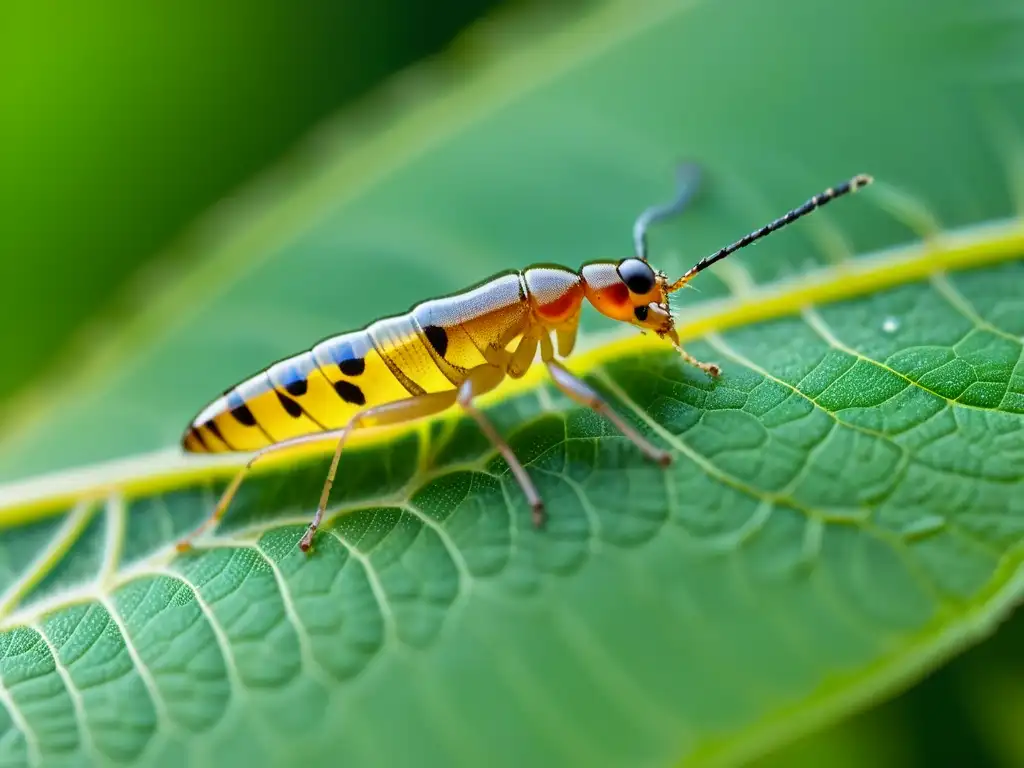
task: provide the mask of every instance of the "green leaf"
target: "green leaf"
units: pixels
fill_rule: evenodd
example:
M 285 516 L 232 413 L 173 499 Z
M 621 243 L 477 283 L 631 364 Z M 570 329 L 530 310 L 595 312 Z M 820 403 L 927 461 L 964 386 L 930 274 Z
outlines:
M 21 427 L 3 438 L 0 471 L 11 482 L 1 490 L 0 755 L 9 764 L 76 764 L 88 759 L 143 764 L 558 764 L 719 763 L 745 757 L 894 690 L 991 629 L 1022 590 L 1024 450 L 1024 317 L 1019 129 L 1024 118 L 1015 53 L 1024 41 L 1024 20 L 1010 3 L 751 1 L 727 3 L 608 3 L 546 35 L 504 27 L 516 49 L 383 131 L 325 137 L 308 151 L 306 169 L 270 183 L 198 238 L 205 258 L 188 281 L 155 296 L 151 310 L 92 360 L 67 360 L 68 381 L 26 406 Z M 534 476 L 552 516 L 547 531 L 534 531 L 519 491 L 482 436 L 457 414 L 366 440 L 345 456 L 328 524 L 309 558 L 295 548 L 324 478 L 323 454 L 272 460 L 245 485 L 225 522 L 190 555 L 175 557 L 172 541 L 204 518 L 238 461 L 189 460 L 167 450 L 197 408 L 226 385 L 313 341 L 506 268 L 549 259 L 567 263 L 628 254 L 632 217 L 671 192 L 671 165 L 682 153 L 702 161 L 710 183 L 689 215 L 655 233 L 653 261 L 671 273 L 854 172 L 872 172 L 880 182 L 703 274 L 679 313 L 692 354 L 723 363 L 723 378 L 712 383 L 659 342 L 589 317 L 577 369 L 677 460 L 667 472 L 644 461 L 603 419 L 560 398 L 539 372 L 492 397 L 487 410 Z M 136 458 L 69 472 L 68 467 L 135 454 Z

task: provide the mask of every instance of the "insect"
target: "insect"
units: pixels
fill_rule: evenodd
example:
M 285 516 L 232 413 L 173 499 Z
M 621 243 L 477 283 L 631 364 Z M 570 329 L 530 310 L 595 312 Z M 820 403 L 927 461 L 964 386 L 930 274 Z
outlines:
M 831 201 L 872 182 L 871 176 L 859 175 L 821 193 L 772 222 L 696 263 L 673 283 L 647 261 L 647 229 L 654 223 L 681 213 L 698 187 L 699 169 L 687 163 L 680 168 L 678 193 L 670 202 L 648 208 L 637 217 L 633 231 L 635 255 L 621 260 L 591 262 L 577 270 L 546 264 L 500 274 L 466 291 L 419 303 L 404 314 L 380 319 L 364 328 L 325 339 L 311 349 L 278 362 L 230 389 L 200 412 L 183 435 L 182 446 L 188 453 L 255 452 L 226 488 L 211 515 L 177 547 L 185 551 L 198 534 L 221 519 L 248 471 L 264 456 L 304 443 L 332 439 L 337 441 L 316 511 L 298 546 L 308 552 L 324 514 L 346 440 L 356 429 L 409 422 L 457 406 L 473 418 L 507 463 L 531 507 L 534 525 L 541 527 L 545 519 L 544 505 L 535 485 L 511 449 L 475 404 L 479 396 L 497 387 L 506 377 L 521 378 L 533 364 L 538 351 L 556 386 L 570 398 L 604 416 L 650 460 L 668 466 L 672 455 L 653 445 L 617 413 L 591 386 L 569 371 L 560 360 L 573 352 L 583 303 L 587 302 L 608 318 L 634 325 L 668 340 L 685 360 L 714 377 L 720 373 L 717 365 L 698 361 L 681 347 L 668 298 L 706 268 Z

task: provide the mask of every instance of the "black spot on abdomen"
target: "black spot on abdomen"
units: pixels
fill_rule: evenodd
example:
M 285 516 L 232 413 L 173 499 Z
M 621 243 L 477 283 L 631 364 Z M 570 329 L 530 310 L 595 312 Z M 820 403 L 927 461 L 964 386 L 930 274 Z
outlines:
M 446 353 L 448 345 L 448 335 L 445 329 L 439 326 L 429 325 L 423 329 L 427 339 L 433 348 L 439 356 L 444 357 Z
M 297 397 L 304 395 L 307 391 L 308 386 L 306 379 L 298 378 L 286 384 L 285 389 L 290 395 Z
M 248 406 L 243 403 L 231 409 L 230 413 L 235 420 L 247 427 L 254 427 L 257 423 L 255 418 Z
M 279 401 L 285 411 L 293 418 L 298 418 L 302 416 L 303 411 L 300 405 L 294 400 L 279 392 L 276 392 Z
M 352 358 L 338 362 L 338 367 L 342 374 L 352 377 L 361 375 L 365 370 L 365 358 Z
M 202 435 L 201 431 L 197 427 L 192 427 L 190 431 L 193 438 L 197 441 L 204 451 L 209 451 L 209 447 L 206 442 Z
M 348 381 L 341 380 L 334 382 L 334 387 L 338 395 L 346 402 L 361 406 L 365 404 L 366 400 L 364 392 L 356 385 Z
M 215 421 L 211 419 L 205 422 L 203 426 L 209 430 L 214 436 L 230 449 L 234 451 L 234 448 L 225 438 Z

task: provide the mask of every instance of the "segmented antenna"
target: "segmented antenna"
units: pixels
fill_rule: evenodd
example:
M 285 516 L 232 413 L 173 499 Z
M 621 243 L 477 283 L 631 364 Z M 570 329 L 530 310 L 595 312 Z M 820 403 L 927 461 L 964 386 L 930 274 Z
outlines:
M 846 194 L 857 190 L 873 182 L 873 178 L 865 174 L 860 174 L 841 184 L 816 195 L 799 207 L 794 209 L 767 225 L 749 234 L 732 244 L 703 259 L 696 264 L 666 290 L 672 292 L 682 288 L 693 276 L 733 253 L 782 228 L 833 200 Z
M 677 196 L 670 202 L 649 207 L 640 214 L 634 224 L 633 233 L 636 256 L 646 262 L 647 258 L 647 248 L 646 233 L 648 228 L 653 224 L 664 219 L 678 215 L 683 211 L 699 187 L 701 178 L 700 167 L 694 163 L 688 162 L 680 165 L 677 169 Z

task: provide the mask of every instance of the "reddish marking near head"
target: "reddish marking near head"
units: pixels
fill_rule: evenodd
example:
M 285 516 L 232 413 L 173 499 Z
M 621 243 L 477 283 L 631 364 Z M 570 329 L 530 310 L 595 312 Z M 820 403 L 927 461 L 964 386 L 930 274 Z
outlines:
M 601 291 L 609 302 L 619 305 L 626 304 L 630 299 L 630 293 L 628 287 L 623 283 L 615 283 Z
M 537 307 L 538 314 L 548 321 L 559 321 L 564 320 L 571 316 L 582 301 L 582 288 L 575 286 L 571 289 L 566 291 L 555 300 Z

